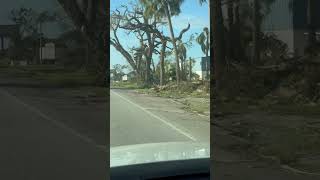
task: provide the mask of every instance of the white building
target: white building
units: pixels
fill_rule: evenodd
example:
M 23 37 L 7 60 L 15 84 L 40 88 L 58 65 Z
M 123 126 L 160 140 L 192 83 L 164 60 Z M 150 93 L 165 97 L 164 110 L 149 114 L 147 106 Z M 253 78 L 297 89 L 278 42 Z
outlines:
M 44 61 L 42 62 L 45 63 L 54 64 L 55 58 L 56 60 L 55 49 L 55 44 L 53 43 L 46 43 L 44 47 L 41 48 L 42 52 L 39 54 L 40 58 Z

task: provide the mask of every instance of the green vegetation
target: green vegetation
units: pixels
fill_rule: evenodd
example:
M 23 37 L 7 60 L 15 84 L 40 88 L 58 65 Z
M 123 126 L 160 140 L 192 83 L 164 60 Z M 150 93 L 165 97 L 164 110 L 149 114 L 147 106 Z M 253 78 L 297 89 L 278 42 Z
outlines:
M 37 73 L 39 74 L 33 76 L 34 79 L 36 80 L 40 80 L 44 85 L 61 87 L 65 87 L 82 86 L 91 86 L 95 85 L 95 76 L 89 74 L 85 72 L 67 72 L 63 73 L 59 72 L 60 73 Z
M 185 106 L 185 110 L 192 112 L 196 112 L 196 113 L 208 115 L 210 114 L 209 109 L 210 111 L 210 100 L 207 98 L 201 98 L 187 97 L 189 98 L 185 98 L 181 101 Z
M 126 82 L 120 81 L 118 82 L 112 82 L 111 84 L 111 88 L 117 88 L 122 89 L 120 88 L 125 89 L 138 89 L 143 88 L 137 84 L 138 83 L 128 81 Z
M 209 89 L 205 86 L 200 83 L 191 83 L 185 82 L 187 83 L 182 83 L 178 85 L 174 83 L 170 83 L 165 86 L 155 86 L 152 88 L 140 89 L 137 91 L 150 94 L 162 97 L 165 97 L 177 99 L 187 97 L 196 97 L 209 98 Z
M 90 74 L 85 71 L 76 71 L 68 69 L 68 70 L 60 66 L 52 65 L 31 65 L 27 66 L 2 66 L 0 69 L 0 73 L 9 77 L 14 78 L 20 78 L 29 79 L 30 81 L 39 82 L 40 86 L 60 87 L 64 87 L 87 86 L 95 86 L 96 78 L 96 74 Z
M 209 95 L 210 97 L 209 92 L 207 88 L 207 86 L 205 86 L 200 83 L 183 83 L 179 84 L 179 86 L 174 83 L 170 83 L 172 84 L 168 84 L 165 86 L 158 86 L 151 88 L 141 88 L 137 87 L 133 89 L 139 93 L 146 94 L 153 96 L 163 97 L 166 98 L 170 98 L 174 100 L 183 104 L 185 110 L 201 114 L 209 115 L 210 104 Z

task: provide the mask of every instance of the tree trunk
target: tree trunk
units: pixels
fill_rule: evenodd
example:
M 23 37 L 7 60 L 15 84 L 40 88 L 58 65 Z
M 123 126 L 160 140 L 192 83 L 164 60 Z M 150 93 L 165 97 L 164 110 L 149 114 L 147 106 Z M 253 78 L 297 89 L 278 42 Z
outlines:
M 160 57 L 160 86 L 163 86 L 165 82 L 164 81 L 165 72 L 164 65 L 165 54 L 166 46 L 167 41 L 166 40 L 162 40 L 162 45 Z
M 178 85 L 180 82 L 180 66 L 178 53 L 177 48 L 176 41 L 173 30 L 171 18 L 171 15 L 169 11 L 168 4 L 166 2 L 162 1 L 163 4 L 164 2 L 164 9 L 168 20 L 168 24 L 170 33 L 173 46 L 174 50 L 175 57 L 176 61 L 176 81 Z
M 181 78 L 180 80 L 183 81 L 185 81 L 185 68 L 184 67 L 185 65 L 183 57 L 181 57 L 180 61 L 181 65 L 180 69 L 181 67 L 181 69 L 180 73 L 182 74 L 180 74 Z
M 207 69 L 206 72 L 206 80 L 210 80 L 209 74 L 210 66 L 210 59 L 208 59 L 209 55 L 210 45 L 209 40 L 210 42 L 210 34 L 208 31 L 206 35 L 207 38 L 206 43 L 206 48 L 207 46 L 206 51 L 206 55 L 207 59 L 206 64 Z
M 147 52 L 145 58 L 146 56 L 146 62 L 145 77 L 145 83 L 148 87 L 151 83 L 151 79 L 150 76 L 151 72 L 150 74 L 151 59 L 148 55 L 149 53 Z M 146 51 L 150 50 L 147 48 L 148 50 Z
M 192 60 L 193 59 L 189 58 L 189 80 L 191 83 L 192 79 Z
M 39 60 L 40 64 L 44 63 L 42 61 L 43 54 L 42 56 L 42 24 L 40 21 L 39 26 L 40 35 L 39 44 L 39 50 L 40 54 L 39 57 L 40 55 Z
M 235 50 L 235 58 L 239 60 L 237 61 L 241 61 L 244 57 L 243 54 L 243 50 L 241 40 L 241 32 L 240 23 L 241 25 L 240 18 L 240 11 L 239 13 L 240 0 L 236 0 L 235 7 L 235 17 L 234 32 Z
M 223 84 L 221 80 L 223 76 L 225 64 L 225 54 L 224 33 L 224 29 L 222 12 L 221 5 L 221 0 L 214 0 L 216 1 L 212 1 L 213 5 L 213 18 L 212 16 L 213 25 L 212 23 L 213 29 L 213 36 L 214 40 L 213 43 L 213 47 L 214 53 L 213 51 L 214 59 L 214 66 L 211 66 L 211 71 L 214 72 L 215 76 L 214 76 L 216 83 L 216 89 L 218 93 L 222 88 Z M 212 75 L 213 77 L 213 72 Z
M 314 0 L 308 0 L 307 18 L 308 22 L 308 46 L 309 48 L 314 46 L 314 45 L 316 41 L 316 36 L 314 24 L 314 8 L 315 4 Z
M 89 42 L 87 42 L 86 45 L 86 52 L 85 63 L 84 63 L 82 68 L 85 70 L 87 70 L 88 65 L 90 60 L 91 54 L 91 46 Z
M 228 8 L 227 7 L 228 15 L 228 56 L 230 59 L 234 59 L 234 48 L 233 43 L 234 39 L 233 37 L 234 33 L 233 28 L 234 20 L 233 16 L 234 18 L 233 7 L 233 1 L 229 1 L 227 4 Z
M 252 64 L 255 64 L 260 62 L 260 25 L 261 21 L 260 14 L 260 5 L 259 0 L 254 0 L 253 5 L 253 21 L 254 25 L 253 30 L 253 49 Z

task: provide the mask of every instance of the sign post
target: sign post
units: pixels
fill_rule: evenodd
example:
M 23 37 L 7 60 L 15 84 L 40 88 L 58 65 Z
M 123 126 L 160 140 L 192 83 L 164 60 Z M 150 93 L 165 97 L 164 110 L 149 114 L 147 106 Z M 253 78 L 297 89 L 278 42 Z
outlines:
M 203 80 L 207 80 L 209 79 L 208 75 L 209 77 L 210 69 L 210 56 L 206 57 L 202 57 L 201 60 L 201 64 L 202 78 Z

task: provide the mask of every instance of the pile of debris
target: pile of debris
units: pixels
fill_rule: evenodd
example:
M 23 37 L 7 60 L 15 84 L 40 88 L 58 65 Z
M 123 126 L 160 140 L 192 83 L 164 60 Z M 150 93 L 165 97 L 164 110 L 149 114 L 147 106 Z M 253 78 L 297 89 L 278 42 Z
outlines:
M 227 84 L 228 96 L 233 97 L 243 96 L 247 97 L 260 99 L 263 98 L 272 99 L 280 98 L 285 99 L 293 103 L 305 104 L 306 103 L 320 103 L 320 52 L 319 54 L 307 55 L 302 57 L 288 58 L 282 60 L 275 64 L 271 64 L 256 66 L 249 66 L 246 64 L 238 64 L 232 63 L 231 66 L 228 70 L 228 79 L 226 80 Z

